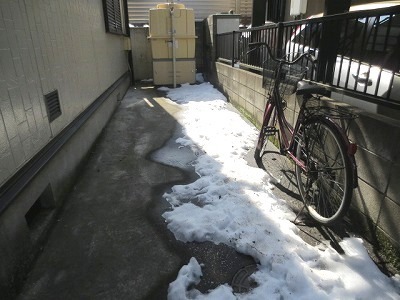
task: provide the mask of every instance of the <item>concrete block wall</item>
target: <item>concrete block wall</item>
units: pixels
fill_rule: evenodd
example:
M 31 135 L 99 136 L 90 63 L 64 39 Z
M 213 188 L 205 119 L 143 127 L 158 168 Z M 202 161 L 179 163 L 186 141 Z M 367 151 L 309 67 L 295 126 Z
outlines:
M 362 230 L 373 240 L 378 240 L 382 235 L 400 250 L 400 226 L 398 222 L 400 218 L 400 187 L 399 183 L 400 173 L 400 129 L 400 123 L 377 115 L 370 114 L 357 110 L 359 117 L 348 124 L 350 139 L 359 145 L 356 155 L 356 160 L 358 168 L 358 179 L 359 187 L 354 190 L 352 202 L 352 206 L 358 213 L 353 217 L 358 218 L 355 224 L 363 225 Z M 217 74 L 217 84 L 233 104 L 239 107 L 260 128 L 265 104 L 265 91 L 262 87 L 262 76 L 239 68 L 234 68 L 229 65 L 217 62 L 216 66 Z M 287 100 L 286 116 L 291 125 L 295 122 L 299 106 L 297 97 L 293 96 Z M 346 106 L 342 102 L 337 105 Z
M 129 76 L 124 76 L 128 70 L 128 57 L 123 45 L 126 37 L 106 33 L 102 1 L 62 0 L 0 0 L 0 187 L 9 186 L 9 179 L 51 142 L 84 111 L 98 99 L 102 99 L 101 104 L 91 116 L 24 188 L 0 214 L 0 299 L 14 299 L 17 285 L 24 275 L 55 219 L 56 213 L 77 178 L 81 164 L 122 98 L 130 84 Z M 62 115 L 50 123 L 44 100 L 44 95 L 58 89 Z M 37 203 L 41 212 L 32 219 L 28 214 Z M 112 92 L 102 97 L 107 90 Z

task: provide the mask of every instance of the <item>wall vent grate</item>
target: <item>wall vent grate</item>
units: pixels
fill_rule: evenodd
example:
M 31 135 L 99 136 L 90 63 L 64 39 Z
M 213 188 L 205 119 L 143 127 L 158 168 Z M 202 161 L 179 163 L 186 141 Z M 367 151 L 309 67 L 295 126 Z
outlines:
M 51 122 L 57 118 L 62 114 L 61 109 L 59 97 L 58 90 L 49 93 L 44 96 L 45 98 L 45 102 L 47 110 L 49 121 L 50 122 Z

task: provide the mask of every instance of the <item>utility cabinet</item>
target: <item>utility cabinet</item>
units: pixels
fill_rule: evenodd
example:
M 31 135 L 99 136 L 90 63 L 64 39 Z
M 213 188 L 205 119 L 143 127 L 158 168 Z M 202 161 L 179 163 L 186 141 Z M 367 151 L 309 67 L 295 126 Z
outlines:
M 161 85 L 188 83 L 194 83 L 196 70 L 195 57 L 195 21 L 193 9 L 185 8 L 184 4 L 170 3 L 157 4 L 157 7 L 149 10 L 149 38 L 151 45 L 153 64 L 153 76 L 154 84 Z

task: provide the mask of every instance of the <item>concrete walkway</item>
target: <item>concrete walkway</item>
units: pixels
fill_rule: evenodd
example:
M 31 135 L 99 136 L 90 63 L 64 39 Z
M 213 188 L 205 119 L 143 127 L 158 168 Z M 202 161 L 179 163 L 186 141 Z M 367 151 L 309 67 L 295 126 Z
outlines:
M 186 244 L 176 241 L 173 235 L 169 232 L 161 215 L 168 208 L 168 204 L 161 195 L 174 184 L 192 181 L 196 174 L 189 168 L 183 170 L 156 163 L 150 158 L 153 151 L 163 146 L 173 135 L 178 125 L 173 116 L 179 111 L 176 106 L 168 104 L 152 87 L 137 86 L 130 89 L 95 146 L 73 190 L 69 196 L 48 241 L 28 277 L 17 299 L 166 299 L 169 283 L 175 280 L 179 270 L 193 256 L 206 265 L 203 271 L 205 278 L 197 288 L 203 292 L 224 283 L 230 283 L 235 273 L 243 267 L 255 263 L 251 258 L 239 254 L 226 246 L 209 243 L 190 243 Z

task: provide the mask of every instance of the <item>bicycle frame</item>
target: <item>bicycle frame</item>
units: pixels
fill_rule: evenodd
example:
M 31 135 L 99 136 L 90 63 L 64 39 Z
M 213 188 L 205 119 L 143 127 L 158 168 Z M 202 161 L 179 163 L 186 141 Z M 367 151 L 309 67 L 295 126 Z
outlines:
M 279 131 L 281 136 L 279 136 L 279 145 L 281 154 L 285 154 L 289 156 L 292 160 L 304 170 L 306 170 L 304 163 L 300 161 L 296 158 L 295 152 L 297 140 L 294 137 L 294 132 L 298 132 L 299 127 L 302 122 L 304 118 L 304 102 L 300 109 L 299 115 L 294 128 L 290 125 L 286 118 L 284 114 L 284 110 L 279 92 L 279 86 L 280 82 L 279 80 L 275 80 L 272 94 L 269 98 L 266 104 L 266 107 L 264 111 L 263 124 L 269 124 L 270 118 L 277 118 L 279 125 Z M 257 145 L 260 150 L 263 145 Z M 280 78 L 278 73 L 276 78 Z M 279 67 L 278 70 L 282 70 Z
M 281 154 L 286 154 L 290 158 L 302 169 L 307 172 L 305 164 L 296 158 L 296 152 L 298 140 L 296 139 L 297 133 L 301 133 L 301 129 L 300 127 L 305 121 L 305 108 L 307 101 L 311 98 L 313 93 L 319 93 L 322 91 L 318 87 L 310 89 L 305 93 L 303 89 L 303 101 L 294 127 L 288 122 L 284 114 L 284 109 L 282 99 L 279 92 L 279 86 L 281 82 L 282 74 L 282 64 L 293 65 L 304 58 L 309 59 L 313 65 L 317 60 L 309 53 L 304 53 L 295 59 L 289 62 L 282 59 L 277 59 L 273 57 L 270 47 L 265 42 L 256 42 L 251 44 L 254 46 L 265 46 L 270 57 L 274 61 L 278 63 L 277 72 L 274 77 L 274 85 L 267 101 L 263 118 L 263 124 L 268 124 L 273 114 L 276 114 L 272 117 L 277 119 L 279 126 L 279 132 L 282 136 L 278 136 L 279 140 L 279 145 Z M 357 170 L 354 155 L 357 148 L 355 144 L 350 143 L 342 128 L 334 122 L 329 117 L 325 117 L 336 127 L 348 149 L 348 154 L 351 161 L 353 172 L 354 182 L 357 183 Z M 263 146 L 260 138 L 257 145 L 258 154 Z M 265 134 L 265 128 L 262 129 L 260 134 Z M 255 50 L 255 49 L 248 51 L 248 53 Z
M 343 119 L 352 115 L 341 113 L 339 109 L 321 106 L 319 102 L 321 96 L 312 96 L 325 94 L 325 89 L 302 80 L 309 67 L 293 66 L 303 58 L 311 58 L 311 62 L 315 64 L 315 59 L 308 53 L 304 53 L 292 61 L 274 58 L 271 54 L 270 48 L 265 43 L 259 42 L 253 45 L 265 45 L 272 60 L 278 64 L 272 77 L 264 70 L 272 70 L 263 64 L 263 83 L 270 79 L 268 95 L 263 117 L 263 121 L 254 155 L 258 166 L 263 167 L 262 158 L 265 152 L 263 148 L 271 136 L 277 136 L 279 144 L 280 154 L 285 155 L 295 163 L 295 173 L 299 192 L 311 217 L 321 224 L 330 225 L 341 219 L 349 209 L 353 188 L 357 187 L 357 172 L 354 155 L 356 150 L 355 144 L 350 143 L 344 129 L 336 123 L 333 119 Z M 284 111 L 284 102 L 288 94 L 286 93 L 288 86 L 295 86 L 296 96 L 303 95 L 303 100 L 294 127 L 287 120 Z M 317 106 L 312 102 L 307 104 L 311 98 L 318 101 Z
M 272 96 L 271 94 L 267 101 L 263 117 L 263 124 L 268 124 L 272 117 L 279 123 L 279 132 L 280 136 L 278 136 L 280 153 L 286 155 L 297 165 L 307 173 L 308 170 L 304 163 L 296 158 L 296 149 L 298 141 L 295 134 L 300 132 L 300 126 L 304 123 L 305 117 L 304 110 L 305 112 L 305 106 L 309 98 L 307 97 L 303 97 L 303 102 L 300 108 L 296 123 L 294 127 L 288 122 L 284 114 L 284 110 L 278 88 L 280 83 L 279 80 L 275 80 Z M 355 161 L 354 154 L 356 150 L 355 144 L 350 143 L 342 128 L 333 121 L 328 118 L 332 124 L 333 124 L 337 127 L 343 138 L 348 148 L 348 153 L 351 163 L 353 175 L 354 188 L 358 186 L 357 181 L 358 176 L 357 173 L 357 167 Z M 260 139 L 256 147 L 260 150 L 264 145 L 260 145 Z

